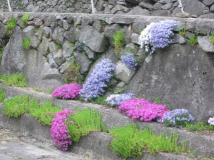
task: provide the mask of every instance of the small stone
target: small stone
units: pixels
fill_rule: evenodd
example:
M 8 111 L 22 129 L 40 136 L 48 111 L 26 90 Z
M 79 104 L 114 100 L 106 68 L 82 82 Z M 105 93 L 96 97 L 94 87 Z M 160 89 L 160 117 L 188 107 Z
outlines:
M 214 45 L 209 41 L 210 37 L 202 36 L 198 36 L 198 42 L 200 47 L 206 52 L 210 52 L 214 53 Z
M 131 37 L 131 41 L 132 43 L 139 44 L 139 40 L 138 40 L 140 35 L 135 33 L 132 33 Z
M 49 64 L 51 68 L 58 68 L 58 67 L 53 58 L 52 54 L 48 54 L 48 56 L 47 56 Z

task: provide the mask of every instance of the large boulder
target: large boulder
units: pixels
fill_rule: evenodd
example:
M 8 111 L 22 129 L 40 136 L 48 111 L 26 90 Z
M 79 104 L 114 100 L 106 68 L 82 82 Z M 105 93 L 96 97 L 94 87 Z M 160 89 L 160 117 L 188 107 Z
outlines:
M 171 109 L 184 108 L 188 109 L 191 114 L 197 119 L 200 118 L 205 122 L 209 117 L 213 117 L 214 113 L 213 105 L 214 103 L 214 91 L 213 93 L 214 87 L 213 83 L 214 81 L 213 62 L 210 60 L 214 58 L 212 53 L 208 54 L 203 51 L 198 45 L 192 46 L 188 43 L 184 45 L 177 44 L 171 45 L 165 49 L 159 49 L 155 51 L 152 55 L 147 57 L 145 61 L 127 86 L 126 91 L 133 91 L 136 96 L 141 96 L 146 99 L 154 100 L 156 97 L 160 97 L 162 104 L 170 104 Z
M 27 82 L 29 87 L 36 87 L 44 90 L 51 89 L 49 90 L 55 89 L 63 84 L 63 80 L 61 74 L 59 74 L 58 69 L 52 69 L 48 63 L 43 55 L 36 50 L 32 49 L 26 50 L 22 45 L 22 40 L 24 36 L 20 27 L 17 26 L 14 30 L 14 32 L 7 45 L 4 50 L 1 63 L 1 72 L 2 74 L 6 74 L 23 73 L 27 78 Z
M 104 34 L 100 33 L 95 29 L 91 26 L 85 26 L 81 32 L 79 39 L 81 41 L 88 47 L 93 51 L 96 52 L 100 53 L 106 51 L 108 47 L 108 43 L 109 44 L 107 39 L 106 38 Z

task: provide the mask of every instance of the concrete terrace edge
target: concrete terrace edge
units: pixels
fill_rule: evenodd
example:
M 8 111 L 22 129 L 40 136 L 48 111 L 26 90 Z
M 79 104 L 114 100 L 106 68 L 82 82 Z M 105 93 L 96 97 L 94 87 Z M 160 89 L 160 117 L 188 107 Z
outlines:
M 178 141 L 181 146 L 181 141 L 187 141 L 187 148 L 191 147 L 192 151 L 197 150 L 198 153 L 209 157 L 214 157 L 214 140 L 210 138 L 202 136 L 173 127 L 166 127 L 162 124 L 157 123 L 153 122 L 147 122 L 133 121 L 128 117 L 117 111 L 117 110 L 110 107 L 106 107 L 101 105 L 89 103 L 85 103 L 77 100 L 66 100 L 52 99 L 50 94 L 40 93 L 42 92 L 37 92 L 32 89 L 28 88 L 22 88 L 7 86 L 0 84 L 3 88 L 8 97 L 19 95 L 27 94 L 35 98 L 40 100 L 43 104 L 46 99 L 50 99 L 53 103 L 53 105 L 58 106 L 64 108 L 77 107 L 86 108 L 88 107 L 96 109 L 103 114 L 102 119 L 108 128 L 127 125 L 131 123 L 135 123 L 139 127 L 145 128 L 150 127 L 155 134 L 159 134 L 163 132 L 168 135 L 172 132 L 179 135 Z M 13 119 L 15 118 L 7 119 L 0 110 L 0 127 L 11 129 L 24 135 L 30 135 L 41 140 L 46 141 L 51 141 L 49 129 L 50 127 L 41 125 L 37 123 L 33 122 L 34 118 L 28 115 L 29 120 L 21 120 L 25 115 L 20 119 Z M 22 128 L 22 124 L 23 126 L 25 128 Z M 29 124 L 24 124 L 27 123 Z
M 13 17 L 11 16 L 20 17 L 24 15 L 24 14 L 29 13 L 29 20 L 33 20 L 33 18 L 41 18 L 43 21 L 46 17 L 51 16 L 61 16 L 64 18 L 71 16 L 73 17 L 80 18 L 78 17 L 85 18 L 93 18 L 94 20 L 99 19 L 106 21 L 108 24 L 112 24 L 116 23 L 121 24 L 131 24 L 135 22 L 144 22 L 145 24 L 162 20 L 172 19 L 179 22 L 183 23 L 187 23 L 195 24 L 196 28 L 194 29 L 197 30 L 204 31 L 208 33 L 212 31 L 213 31 L 214 21 L 214 19 L 210 19 L 192 18 L 184 18 L 172 17 L 152 16 L 131 15 L 127 15 L 107 14 L 94 14 L 74 13 L 59 13 L 33 12 L 0 12 L 0 19 L 3 23 L 7 22 L 8 18 Z

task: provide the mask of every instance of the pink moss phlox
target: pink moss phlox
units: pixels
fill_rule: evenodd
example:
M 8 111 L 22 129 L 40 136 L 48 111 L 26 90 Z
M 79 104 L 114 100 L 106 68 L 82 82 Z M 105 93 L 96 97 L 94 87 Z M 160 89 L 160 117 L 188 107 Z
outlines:
M 75 114 L 75 113 L 76 112 L 71 110 L 73 109 L 69 108 L 67 109 L 66 109 L 57 113 L 55 117 L 55 118 L 52 119 L 52 125 L 50 129 L 51 135 L 51 136 L 53 139 L 54 144 L 56 143 L 58 144 L 58 148 L 62 150 L 62 151 L 66 151 L 68 147 L 68 145 L 72 145 L 71 136 L 66 133 L 68 133 L 67 128 L 68 128 L 65 123 L 68 119 L 68 117 Z M 70 123 L 73 123 L 71 120 Z
M 134 98 L 135 99 L 128 100 L 122 103 L 121 104 L 119 107 L 119 111 L 122 112 L 124 113 L 122 114 L 127 114 L 128 117 L 132 117 L 132 120 L 138 119 L 138 118 L 142 121 L 149 122 L 153 120 L 159 120 L 167 111 L 168 107 L 165 106 L 160 104 L 154 103 L 152 103 L 144 99 Z
M 79 98 L 80 89 L 82 89 L 82 85 L 75 83 L 71 84 L 66 84 L 60 87 L 59 87 L 55 90 L 54 91 L 52 95 L 52 98 L 56 98 L 59 97 L 63 99 L 73 99 L 78 96 Z

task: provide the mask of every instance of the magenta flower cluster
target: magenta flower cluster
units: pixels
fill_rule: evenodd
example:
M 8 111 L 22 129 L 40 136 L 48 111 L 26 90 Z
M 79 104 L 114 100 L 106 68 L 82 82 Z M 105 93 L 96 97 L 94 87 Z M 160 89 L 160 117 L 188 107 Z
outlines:
M 110 61 L 112 60 L 104 58 L 99 63 L 95 65 L 95 67 L 93 71 L 88 78 L 80 92 L 81 97 L 85 97 L 84 101 L 85 100 L 87 103 L 88 98 L 95 98 L 99 95 L 103 95 L 104 91 L 105 93 L 104 87 L 107 87 L 107 85 L 106 83 L 110 81 L 110 79 L 113 75 L 113 73 L 112 73 L 115 69 L 115 64 Z
M 82 85 L 75 83 L 71 84 L 66 84 L 60 87 L 59 87 L 55 90 L 54 91 L 52 95 L 52 98 L 57 98 L 59 97 L 63 99 L 74 99 L 75 97 L 79 97 L 80 91 L 82 89 Z
M 136 70 L 136 66 L 138 65 L 137 61 L 134 56 L 134 55 L 130 53 L 127 53 L 121 57 L 122 62 L 127 65 L 130 69 Z
M 157 120 L 161 119 L 161 116 L 162 118 L 165 112 L 166 114 L 168 107 L 165 106 L 160 104 L 154 103 L 152 103 L 144 99 L 136 98 L 129 100 L 122 103 L 119 107 L 119 111 L 122 112 L 124 113 L 122 114 L 127 114 L 128 117 L 132 117 L 132 120 L 139 119 L 142 121 L 149 122 L 153 120 Z
M 67 108 L 69 109 L 66 109 L 57 113 L 55 117 L 55 118 L 52 119 L 53 122 L 51 123 L 52 125 L 50 129 L 51 135 L 51 136 L 53 139 L 54 144 L 58 143 L 58 148 L 62 150 L 62 151 L 66 151 L 68 147 L 68 145 L 72 145 L 71 136 L 66 133 L 68 133 L 67 128 L 68 128 L 65 123 L 68 119 L 68 117 L 75 114 L 75 113 L 71 108 Z M 73 121 L 70 121 L 70 123 L 73 123 Z

